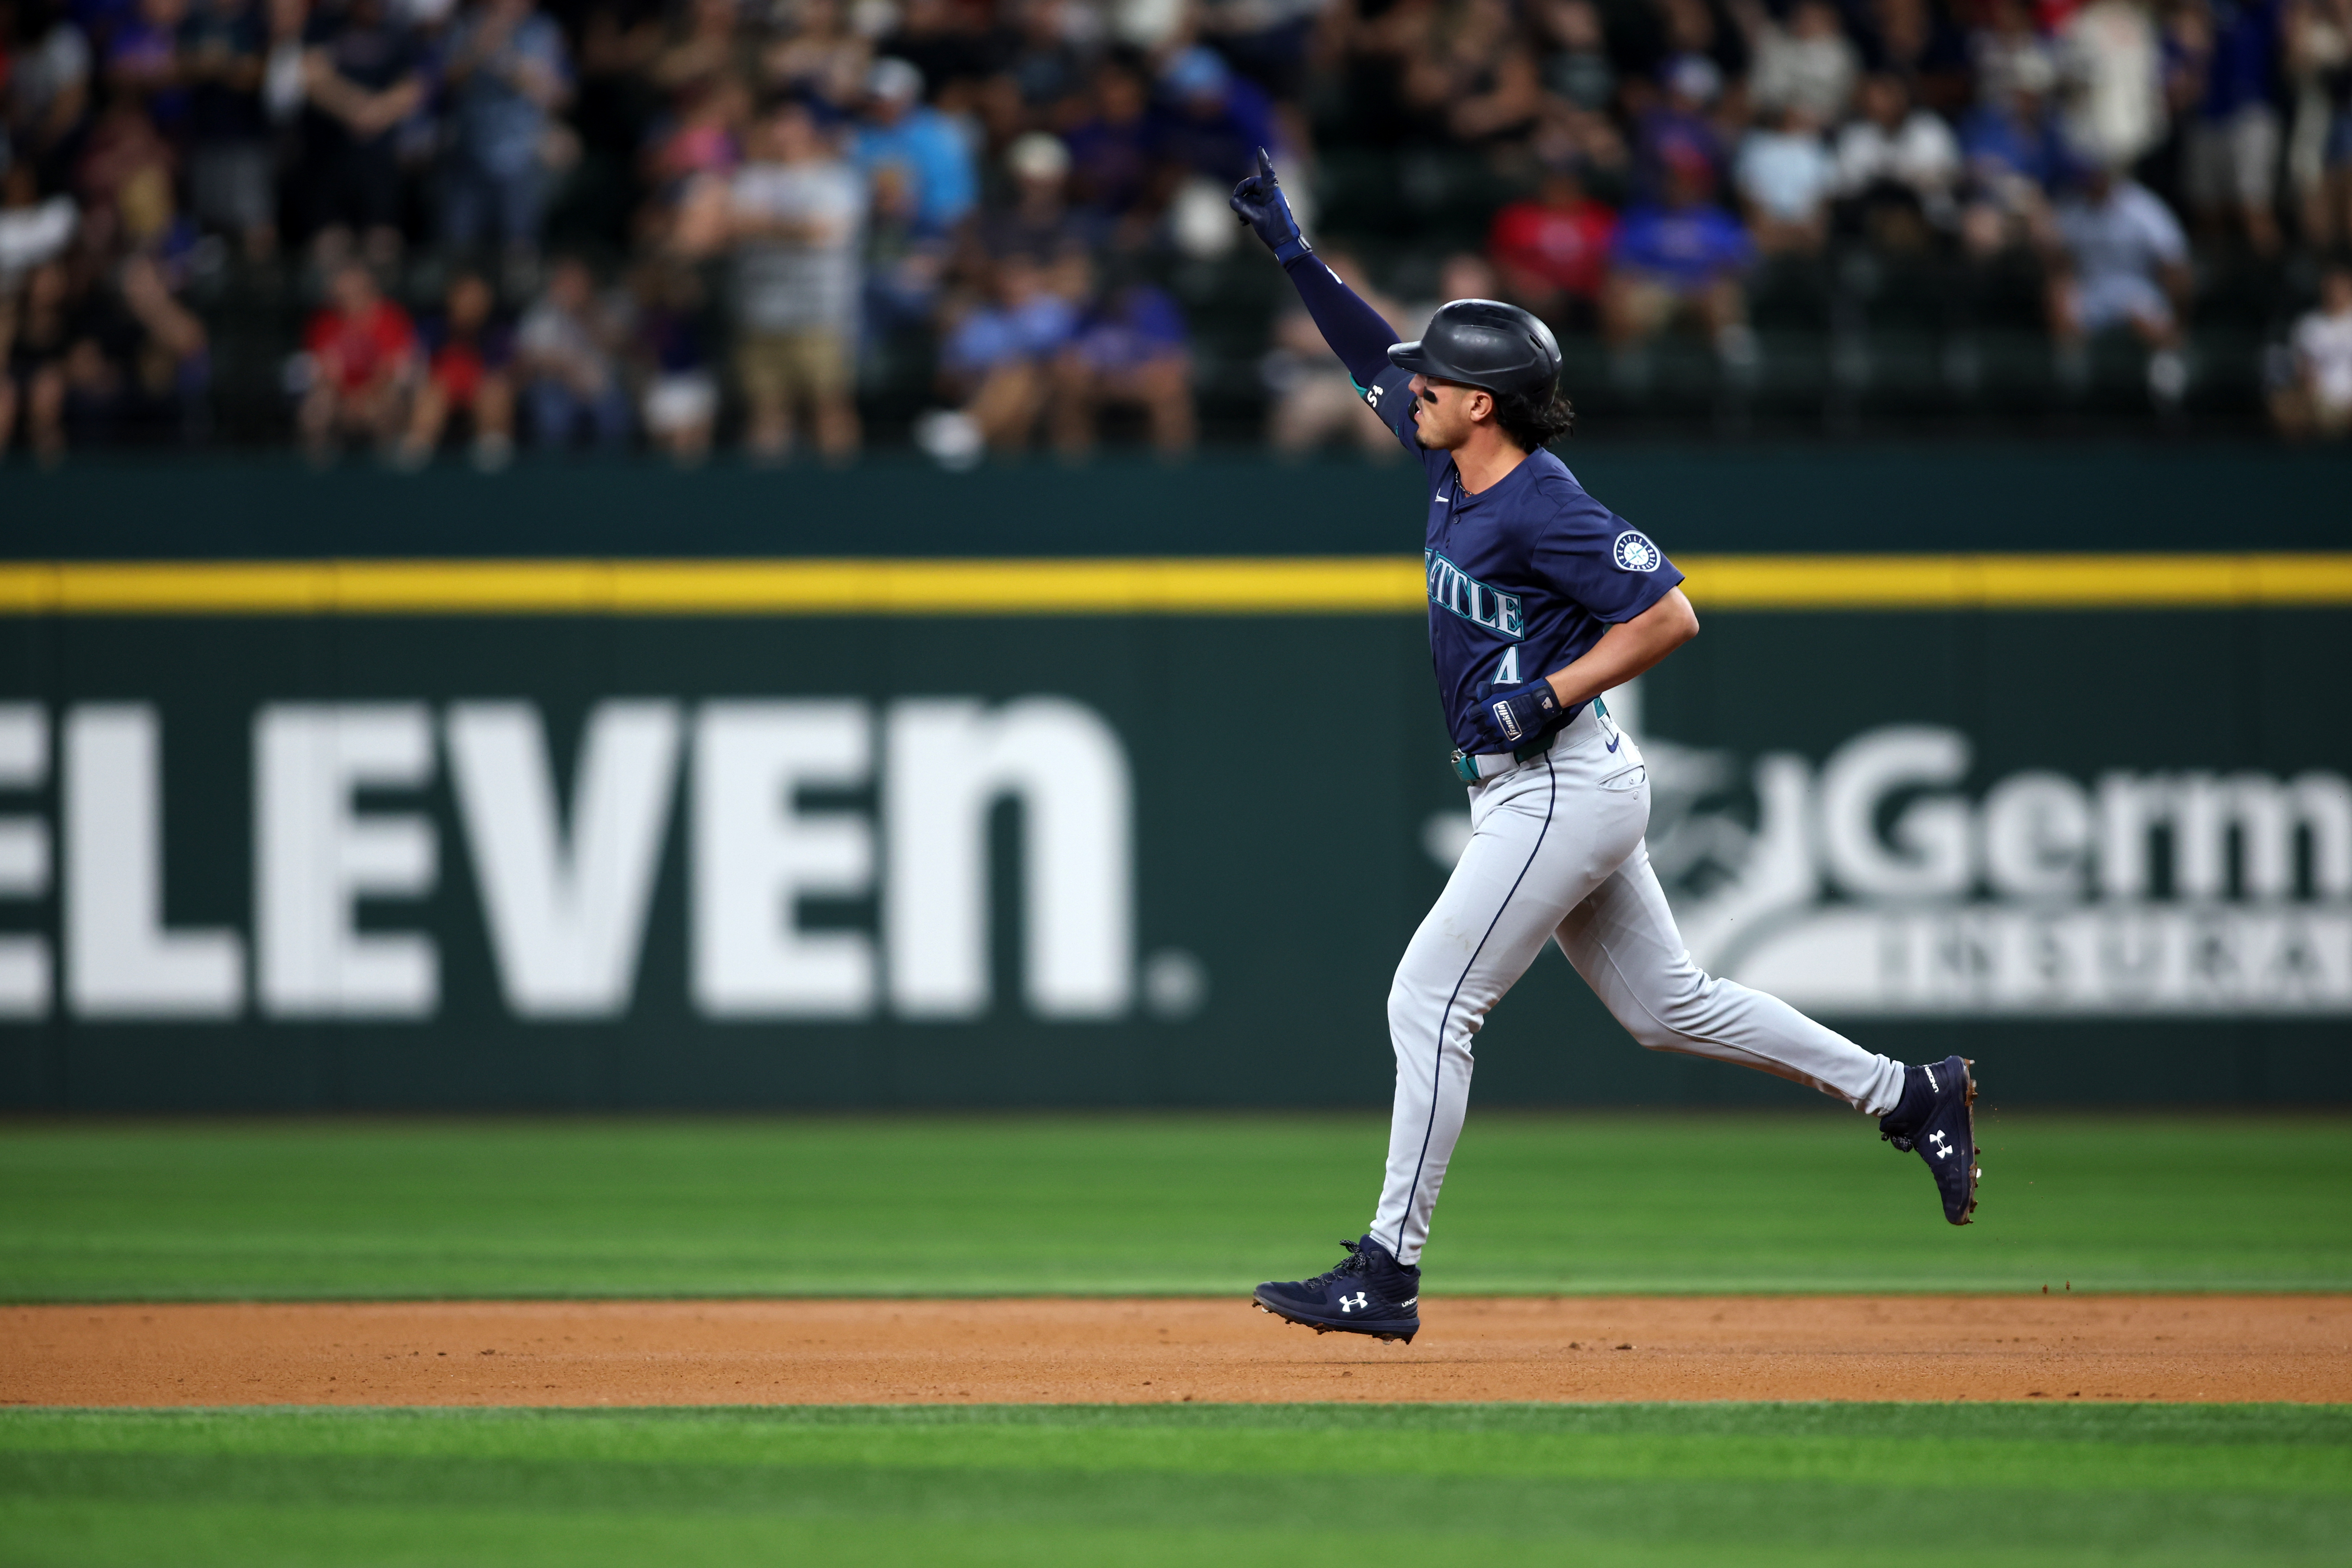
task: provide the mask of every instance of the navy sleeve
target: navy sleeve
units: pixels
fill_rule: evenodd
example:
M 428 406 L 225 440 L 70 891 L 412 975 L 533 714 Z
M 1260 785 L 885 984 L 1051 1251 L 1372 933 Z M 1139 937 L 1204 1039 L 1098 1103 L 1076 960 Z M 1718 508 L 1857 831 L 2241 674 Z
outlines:
M 1355 383 L 1359 394 L 1408 451 L 1421 458 L 1433 492 L 1452 466 L 1452 453 L 1422 447 L 1412 418 L 1413 400 L 1410 386 L 1412 373 L 1391 363 L 1367 384 L 1360 380 Z
M 1285 267 L 1318 327 L 1346 368 L 1359 394 L 1409 452 L 1420 457 L 1433 486 L 1451 461 L 1448 453 L 1428 451 L 1420 446 L 1412 421 L 1412 374 L 1395 365 L 1388 357 L 1388 348 L 1398 340 L 1394 329 L 1310 251 Z
M 1294 259 L 1285 267 L 1314 321 L 1359 387 L 1369 390 L 1383 372 L 1391 368 L 1386 351 L 1398 340 L 1393 328 L 1340 279 L 1311 251 Z
M 1637 617 L 1685 580 L 1684 575 L 1646 535 L 1608 510 L 1564 476 L 1547 484 L 1549 498 L 1556 502 L 1554 517 L 1535 540 L 1534 566 L 1548 580 L 1598 619 L 1616 625 Z

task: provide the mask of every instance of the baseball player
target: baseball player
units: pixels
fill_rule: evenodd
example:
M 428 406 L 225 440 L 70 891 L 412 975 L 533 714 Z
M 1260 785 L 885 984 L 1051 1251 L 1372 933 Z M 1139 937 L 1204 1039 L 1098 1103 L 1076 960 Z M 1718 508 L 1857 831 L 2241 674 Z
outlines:
M 1601 694 L 1648 670 L 1699 629 L 1677 570 L 1650 538 L 1591 498 L 1548 445 L 1569 433 L 1573 415 L 1556 389 L 1561 357 L 1551 331 L 1526 310 L 1493 300 L 1458 300 L 1438 309 L 1420 340 L 1408 342 L 1321 263 L 1299 231 L 1267 154 L 1239 185 L 1230 205 L 1272 249 L 1368 405 L 1423 462 L 1429 496 L 1424 550 L 1433 663 L 1472 813 L 1473 835 L 1438 901 L 1415 932 L 1397 970 L 1387 1008 L 1398 1072 L 1385 1182 L 1370 1229 L 1337 1268 L 1310 1279 L 1258 1286 L 1255 1305 L 1294 1323 L 1410 1342 L 1418 1330 L 1419 1255 L 1466 1108 L 1474 1038 L 1486 1013 L 1552 941 L 1641 1046 L 1725 1060 L 1808 1084 L 1880 1119 L 1883 1138 L 1926 1159 L 1950 1224 L 1969 1224 L 1977 1180 L 1969 1064 L 1958 1057 L 1911 1068 L 1865 1050 L 1773 997 L 1699 972 L 1688 956 L 1644 847 L 1650 794 L 1641 750 L 1612 720 Z

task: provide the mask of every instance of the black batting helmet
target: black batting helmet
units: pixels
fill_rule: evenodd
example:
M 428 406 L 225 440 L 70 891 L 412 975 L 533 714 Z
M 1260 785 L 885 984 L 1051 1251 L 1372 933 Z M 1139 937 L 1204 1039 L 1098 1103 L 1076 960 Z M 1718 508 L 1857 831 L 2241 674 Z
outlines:
M 1391 345 L 1388 356 L 1396 365 L 1431 378 L 1479 387 L 1496 393 L 1547 394 L 1555 386 L 1561 364 L 1561 353 L 1551 331 L 1538 318 L 1519 307 L 1493 300 L 1465 299 L 1450 301 L 1435 311 L 1420 340 Z

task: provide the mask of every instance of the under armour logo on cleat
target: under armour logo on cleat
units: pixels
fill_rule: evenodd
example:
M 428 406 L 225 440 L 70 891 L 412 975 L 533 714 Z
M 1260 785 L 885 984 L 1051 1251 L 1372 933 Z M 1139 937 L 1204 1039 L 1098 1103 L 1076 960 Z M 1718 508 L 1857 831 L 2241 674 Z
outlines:
M 1366 1309 L 1369 1303 L 1367 1293 L 1360 1290 L 1352 1298 L 1343 1293 L 1339 1301 L 1339 1309 L 1344 1312 Z
M 1946 1158 L 1953 1152 L 1948 1142 L 1946 1134 L 1939 1130 L 1930 1134 L 1928 1142 L 1931 1145 L 1935 1145 L 1935 1157 L 1939 1160 Z

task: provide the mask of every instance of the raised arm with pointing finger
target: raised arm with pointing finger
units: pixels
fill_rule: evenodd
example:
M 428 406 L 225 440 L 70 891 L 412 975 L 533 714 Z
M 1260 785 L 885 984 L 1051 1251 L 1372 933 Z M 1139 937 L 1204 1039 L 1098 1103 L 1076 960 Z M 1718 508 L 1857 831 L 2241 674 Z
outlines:
M 1230 205 L 1272 250 L 1291 279 L 1317 325 L 1360 389 L 1370 388 L 1377 377 L 1391 365 L 1387 350 L 1399 340 L 1395 330 L 1313 254 L 1312 247 L 1301 232 L 1266 152 L 1258 151 L 1259 171 L 1240 182 L 1230 199 Z

